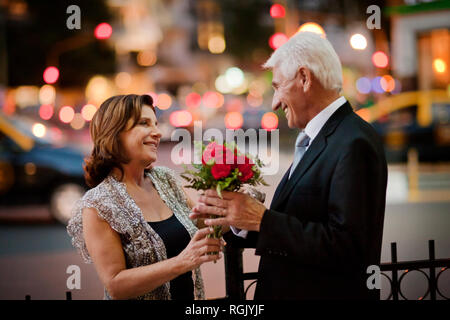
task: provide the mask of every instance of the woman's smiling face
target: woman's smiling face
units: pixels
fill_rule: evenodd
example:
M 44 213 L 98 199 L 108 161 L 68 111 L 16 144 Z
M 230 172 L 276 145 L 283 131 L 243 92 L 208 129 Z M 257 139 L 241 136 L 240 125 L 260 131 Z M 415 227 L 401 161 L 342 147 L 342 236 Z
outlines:
M 161 137 L 161 133 L 158 128 L 156 116 L 151 107 L 144 105 L 141 112 L 141 116 L 135 126 L 131 128 L 133 121 L 131 118 L 128 123 L 127 128 L 119 134 L 119 138 L 124 149 L 127 155 L 132 162 L 137 161 L 147 166 L 157 160 L 157 150 Z

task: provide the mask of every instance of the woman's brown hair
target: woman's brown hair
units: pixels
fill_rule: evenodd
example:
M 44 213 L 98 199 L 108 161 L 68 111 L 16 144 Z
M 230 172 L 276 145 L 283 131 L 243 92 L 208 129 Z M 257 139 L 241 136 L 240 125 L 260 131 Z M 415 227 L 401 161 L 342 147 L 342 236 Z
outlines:
M 130 129 L 126 127 L 131 118 L 133 124 L 131 128 L 135 126 L 141 117 L 142 106 L 146 105 L 150 106 L 155 113 L 152 96 L 146 95 L 140 95 L 130 94 L 128 95 L 119 95 L 111 97 L 103 102 L 95 114 L 90 124 L 90 133 L 94 146 L 91 155 L 85 159 L 84 169 L 86 182 L 89 187 L 95 187 L 105 179 L 110 173 L 113 168 L 118 168 L 123 173 L 121 165 L 130 161 L 125 154 L 120 142 L 119 137 L 120 132 Z

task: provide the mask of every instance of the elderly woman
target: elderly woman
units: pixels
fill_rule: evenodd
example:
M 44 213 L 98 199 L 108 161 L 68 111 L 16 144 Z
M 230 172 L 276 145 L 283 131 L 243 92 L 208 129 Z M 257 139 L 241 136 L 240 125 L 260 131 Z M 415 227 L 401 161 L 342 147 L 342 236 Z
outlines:
M 158 129 L 152 98 L 147 95 L 123 95 L 109 98 L 102 104 L 92 120 L 90 130 L 94 145 L 91 156 L 85 161 L 85 176 L 87 184 L 92 187 L 75 205 L 67 229 L 73 244 L 80 252 L 85 262 L 94 264 L 100 279 L 105 288 L 105 299 L 204 299 L 203 284 L 199 267 L 203 263 L 219 259 L 222 246 L 220 240 L 207 238 L 213 229 L 207 228 L 198 230 L 194 223 L 188 216 L 191 210 L 190 201 L 177 181 L 173 171 L 165 167 L 152 167 L 153 162 L 157 159 L 157 150 L 161 135 Z

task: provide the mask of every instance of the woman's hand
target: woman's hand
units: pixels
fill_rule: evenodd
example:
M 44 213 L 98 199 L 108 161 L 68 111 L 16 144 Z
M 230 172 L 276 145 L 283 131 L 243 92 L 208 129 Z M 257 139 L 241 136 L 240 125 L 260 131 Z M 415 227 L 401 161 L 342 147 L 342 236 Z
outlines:
M 176 258 L 183 271 L 180 273 L 184 273 L 192 270 L 198 267 L 202 264 L 206 262 L 215 261 L 221 258 L 220 250 L 222 251 L 224 243 L 221 239 L 208 238 L 207 236 L 213 233 L 213 229 L 209 227 L 205 228 L 199 229 L 193 237 L 187 246 Z

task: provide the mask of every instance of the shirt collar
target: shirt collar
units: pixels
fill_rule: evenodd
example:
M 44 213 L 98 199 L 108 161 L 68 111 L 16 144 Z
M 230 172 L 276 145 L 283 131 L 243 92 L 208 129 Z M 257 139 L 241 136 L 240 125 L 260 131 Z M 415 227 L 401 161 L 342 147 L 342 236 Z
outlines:
M 310 140 L 310 145 L 321 129 L 334 112 L 340 107 L 345 104 L 347 100 L 343 95 L 330 104 L 320 112 L 312 119 L 309 121 L 304 130 L 307 135 L 309 136 Z

